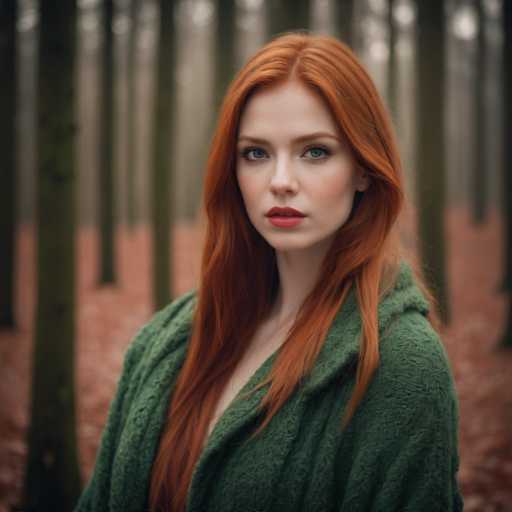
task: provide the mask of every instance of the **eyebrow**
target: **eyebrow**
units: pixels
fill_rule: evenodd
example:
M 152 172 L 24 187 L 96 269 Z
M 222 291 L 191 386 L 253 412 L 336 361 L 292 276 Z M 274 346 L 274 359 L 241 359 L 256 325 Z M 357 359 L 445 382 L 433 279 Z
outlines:
M 342 142 L 340 138 L 327 132 L 314 132 L 314 133 L 303 135 L 296 138 L 291 142 L 302 142 L 302 141 L 314 139 L 322 137 L 328 137 L 337 140 L 338 142 Z M 247 135 L 241 135 L 238 139 L 239 142 L 244 139 L 250 141 L 257 143 L 268 144 L 268 142 L 264 139 Z

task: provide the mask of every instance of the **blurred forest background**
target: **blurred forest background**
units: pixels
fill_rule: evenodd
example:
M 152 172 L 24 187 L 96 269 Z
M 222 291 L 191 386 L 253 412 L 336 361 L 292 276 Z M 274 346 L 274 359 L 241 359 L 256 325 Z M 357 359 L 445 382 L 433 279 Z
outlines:
M 200 201 L 205 163 L 220 101 L 232 76 L 255 50 L 278 33 L 298 29 L 334 35 L 351 45 L 371 74 L 392 115 L 402 153 L 409 195 L 414 206 L 402 225 L 404 242 L 419 259 L 442 307 L 443 339 L 453 367 L 460 404 L 460 480 L 467 511 L 512 511 L 512 277 L 511 58 L 511 0 L 295 0 L 0 0 L 0 510 L 71 510 L 91 470 L 128 341 L 154 311 L 197 284 L 201 246 Z

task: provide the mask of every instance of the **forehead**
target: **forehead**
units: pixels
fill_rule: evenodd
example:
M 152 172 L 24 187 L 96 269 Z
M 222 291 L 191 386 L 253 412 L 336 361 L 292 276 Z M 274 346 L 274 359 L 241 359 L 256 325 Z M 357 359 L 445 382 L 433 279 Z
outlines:
M 240 134 L 247 135 L 250 130 L 250 135 L 261 136 L 269 132 L 274 132 L 278 129 L 280 134 L 287 132 L 299 135 L 306 131 L 327 131 L 337 135 L 339 130 L 333 115 L 326 103 L 320 95 L 298 81 L 289 81 L 284 83 L 256 91 L 249 99 L 242 112 L 240 120 Z

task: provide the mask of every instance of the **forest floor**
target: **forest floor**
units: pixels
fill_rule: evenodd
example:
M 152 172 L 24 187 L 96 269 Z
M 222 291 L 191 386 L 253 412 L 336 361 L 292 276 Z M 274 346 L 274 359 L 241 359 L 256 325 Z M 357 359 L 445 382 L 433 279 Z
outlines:
M 443 329 L 442 335 L 453 369 L 460 405 L 460 460 L 459 480 L 467 512 L 512 512 L 512 350 L 499 349 L 499 341 L 505 325 L 506 297 L 498 292 L 502 275 L 502 239 L 500 218 L 493 212 L 483 227 L 473 227 L 466 210 L 451 209 L 446 218 L 447 259 L 452 316 L 451 325 Z M 119 375 L 126 346 L 140 326 L 151 316 L 150 283 L 150 237 L 147 229 L 139 228 L 132 232 L 120 230 L 117 239 L 118 284 L 98 287 L 96 271 L 97 240 L 93 229 L 82 229 L 77 240 L 78 269 L 76 375 L 78 436 L 82 475 L 85 482 L 91 474 L 100 436 Z M 6 512 L 17 502 L 21 490 L 27 449 L 25 439 L 29 417 L 30 376 L 35 296 L 35 238 L 33 227 L 21 227 L 18 240 L 17 313 L 18 327 L 16 331 L 0 331 L 0 490 L 0 512 Z M 198 273 L 200 236 L 192 225 L 178 225 L 174 233 L 174 254 L 175 296 L 195 287 Z

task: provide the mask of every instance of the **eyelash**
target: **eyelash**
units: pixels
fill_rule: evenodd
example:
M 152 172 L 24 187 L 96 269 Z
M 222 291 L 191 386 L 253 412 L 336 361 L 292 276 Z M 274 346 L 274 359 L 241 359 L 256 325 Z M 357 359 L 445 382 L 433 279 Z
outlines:
M 259 147 L 254 146 L 248 147 L 241 150 L 240 153 L 241 157 L 245 159 L 248 162 L 256 162 L 259 160 L 263 160 L 262 158 L 252 159 L 248 159 L 248 154 L 252 151 L 256 150 L 260 150 L 265 151 L 265 150 Z M 320 161 L 325 159 L 331 155 L 331 151 L 327 147 L 319 145 L 316 145 L 306 148 L 306 152 L 313 150 L 321 150 L 325 152 L 325 156 L 321 158 L 311 158 L 311 160 L 316 161 Z

